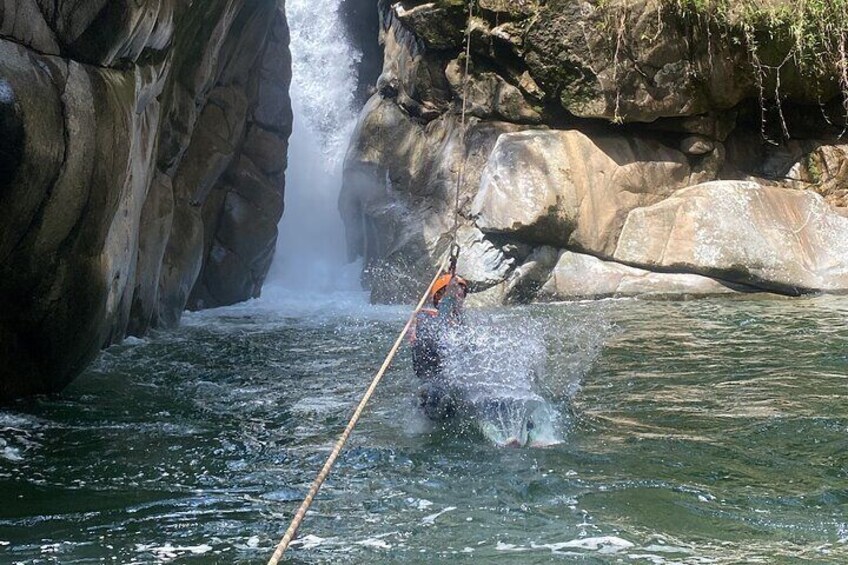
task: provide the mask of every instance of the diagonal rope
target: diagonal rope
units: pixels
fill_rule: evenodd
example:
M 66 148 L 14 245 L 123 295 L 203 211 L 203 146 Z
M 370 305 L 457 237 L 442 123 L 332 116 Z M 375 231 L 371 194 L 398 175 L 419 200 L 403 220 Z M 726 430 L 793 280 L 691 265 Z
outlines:
M 464 181 L 467 156 L 464 147 L 466 130 L 467 100 L 470 66 L 471 36 L 471 27 L 473 16 L 474 0 L 469 0 L 465 50 L 465 61 L 462 94 L 462 106 L 460 127 L 462 136 L 463 152 L 456 186 L 454 223 L 451 246 L 441 261 L 437 271 L 408 320 L 361 400 L 322 468 L 314 480 L 306 496 L 294 516 L 288 528 L 268 562 L 268 565 L 278 565 L 296 534 L 314 500 L 358 422 L 366 406 L 388 369 L 414 323 L 416 316 L 428 299 L 437 280 L 449 265 L 450 273 L 454 275 L 460 247 L 456 243 L 460 219 L 460 191 Z
M 295 536 L 308 510 L 323 484 L 361 416 L 366 406 L 393 360 L 415 320 L 416 316 L 430 296 L 433 286 L 448 264 L 449 256 L 445 254 L 436 273 L 402 331 L 398 336 L 382 365 L 361 400 L 323 467 L 314 480 L 305 498 L 298 509 L 282 539 L 279 543 L 267 565 L 278 565 L 288 547 Z

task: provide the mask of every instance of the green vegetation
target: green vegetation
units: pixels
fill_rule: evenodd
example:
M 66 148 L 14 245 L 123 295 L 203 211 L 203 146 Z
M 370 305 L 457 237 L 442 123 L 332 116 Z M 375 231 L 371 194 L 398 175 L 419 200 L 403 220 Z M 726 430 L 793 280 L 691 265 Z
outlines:
M 835 70 L 845 79 L 848 44 L 848 0 L 665 0 L 682 15 L 705 19 L 709 23 L 727 31 L 741 30 L 750 42 L 749 48 L 757 51 L 759 56 L 765 60 L 764 53 L 768 48 L 766 41 L 789 42 L 789 56 L 804 71 L 831 75 Z
M 770 98 L 774 102 L 785 136 L 789 137 L 781 105 L 781 77 L 795 75 L 799 81 L 804 82 L 821 103 L 841 92 L 847 122 L 848 118 L 848 0 L 673 0 L 677 13 L 685 17 L 693 17 L 716 29 L 726 37 L 738 37 L 740 33 L 755 71 L 755 80 L 760 92 L 760 104 L 765 121 L 765 99 Z M 764 84 L 767 79 L 771 85 L 767 90 Z
M 848 122 L 848 0 L 595 0 L 601 15 L 601 31 L 607 35 L 609 45 L 615 49 L 614 61 L 618 64 L 619 54 L 632 41 L 650 41 L 658 39 L 665 26 L 677 22 L 698 42 L 704 40 L 711 51 L 718 45 L 738 46 L 747 52 L 764 115 L 766 105 L 773 105 L 779 114 L 784 131 L 787 135 L 781 104 L 788 88 L 796 93 L 805 92 L 804 99 L 822 104 L 841 94 Z M 631 36 L 629 14 L 656 11 L 655 33 L 643 33 L 638 39 Z

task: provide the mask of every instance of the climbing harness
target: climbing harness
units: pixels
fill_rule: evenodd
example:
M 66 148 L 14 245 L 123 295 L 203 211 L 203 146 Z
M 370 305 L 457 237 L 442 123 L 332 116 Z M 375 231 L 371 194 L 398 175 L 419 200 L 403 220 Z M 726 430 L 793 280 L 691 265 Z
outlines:
M 457 241 L 457 236 L 460 220 L 460 190 L 464 181 L 466 158 L 464 147 L 456 187 L 454 217 L 454 224 L 451 234 L 451 245 L 443 257 L 433 278 L 413 311 L 365 393 L 322 468 L 314 480 L 283 537 L 269 560 L 267 565 L 278 565 L 288 547 L 294 538 L 312 503 L 329 474 L 369 401 L 393 361 L 405 338 L 413 327 L 417 316 L 431 296 L 435 285 L 446 269 L 452 279 L 456 276 L 457 264 L 461 249 Z M 469 0 L 469 14 L 466 35 L 464 76 L 463 81 L 461 123 L 462 141 L 464 145 L 466 123 L 471 34 L 471 25 L 473 16 L 474 0 Z

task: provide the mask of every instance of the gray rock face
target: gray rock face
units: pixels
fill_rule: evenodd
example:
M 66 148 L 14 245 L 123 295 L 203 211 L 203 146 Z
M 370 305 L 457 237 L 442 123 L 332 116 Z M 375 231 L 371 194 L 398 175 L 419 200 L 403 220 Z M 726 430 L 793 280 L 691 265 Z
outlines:
M 376 300 L 407 300 L 418 293 L 449 244 L 458 212 L 458 241 L 464 246 L 459 269 L 473 282 L 478 304 L 602 296 L 662 295 L 694 296 L 750 290 L 743 285 L 789 294 L 810 290 L 843 291 L 847 257 L 841 223 L 848 200 L 848 153 L 839 138 L 844 117 L 836 72 L 808 81 L 794 58 L 784 58 L 792 46 L 776 39 L 759 52 L 748 37 L 784 37 L 786 30 L 776 19 L 739 20 L 746 15 L 729 8 L 720 34 L 708 17 L 691 17 L 697 5 L 677 2 L 592 2 L 480 0 L 470 27 L 471 47 L 470 74 L 464 86 L 466 3 L 449 1 L 417 2 L 379 0 L 385 61 L 374 95 L 364 109 L 346 161 L 340 207 L 347 226 L 350 255 L 366 257 L 366 275 Z M 688 187 L 722 179 L 750 183 L 713 185 L 713 196 Z M 769 111 L 776 87 L 779 79 L 780 115 L 775 121 Z M 464 90 L 469 124 L 464 132 L 459 126 Z M 757 205 L 742 202 L 748 195 L 760 199 Z M 823 103 L 812 111 L 805 105 L 817 99 Z
M 635 265 L 703 274 L 787 293 L 810 291 L 848 292 L 848 220 L 837 213 L 817 194 L 761 185 L 749 182 L 717 181 L 687 188 L 661 203 L 632 211 L 628 217 L 614 259 Z
M 288 42 L 285 17 L 274 1 L 213 0 L 194 5 L 169 0 L 69 2 L 44 3 L 33 0 L 11 0 L 0 5 L 0 285 L 0 398 L 59 390 L 81 371 L 100 348 L 131 333 L 141 335 L 152 326 L 176 323 L 187 304 L 215 306 L 256 296 L 267 269 L 281 211 L 286 144 L 290 128 Z

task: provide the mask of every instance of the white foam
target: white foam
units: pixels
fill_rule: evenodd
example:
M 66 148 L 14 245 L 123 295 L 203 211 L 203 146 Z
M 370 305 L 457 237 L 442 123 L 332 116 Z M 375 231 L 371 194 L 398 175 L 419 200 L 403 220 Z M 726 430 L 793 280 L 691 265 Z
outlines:
M 450 506 L 441 511 L 434 514 L 429 515 L 425 517 L 421 520 L 422 525 L 433 525 L 438 518 L 447 513 L 453 511 L 458 508 Z
M 152 553 L 159 561 L 176 559 L 183 556 L 190 555 L 202 555 L 209 552 L 214 548 L 207 544 L 203 544 L 192 546 L 176 546 L 166 542 L 164 545 L 159 546 L 155 544 L 140 544 L 136 545 L 136 552 L 141 553 Z
M 128 346 L 133 346 L 140 345 L 148 343 L 147 339 L 140 338 L 133 336 L 127 336 L 121 343 L 121 345 Z
M 14 447 L 7 447 L 9 446 L 3 448 L 0 452 L 0 457 L 13 462 L 19 462 L 24 460 L 19 449 Z
M 560 554 L 565 550 L 578 550 L 595 552 L 602 555 L 613 555 L 625 550 L 633 548 L 634 544 L 624 539 L 614 536 L 601 536 L 595 537 L 579 538 L 563 542 L 542 544 L 532 543 L 528 546 L 522 546 L 500 542 L 498 542 L 495 549 L 499 551 L 524 552 L 538 550 L 549 550 L 552 552 Z
M 49 554 L 58 552 L 62 544 L 60 543 L 55 543 L 53 544 L 47 544 L 40 546 L 41 553 L 45 553 Z
M 546 548 L 555 551 L 559 551 L 563 549 L 580 549 L 597 552 L 601 554 L 614 554 L 626 549 L 634 547 L 634 544 L 621 538 L 613 536 L 602 536 L 598 537 L 581 538 L 559 543 L 533 546 L 535 548 Z
M 291 545 L 298 545 L 304 549 L 312 549 L 320 546 L 326 544 L 329 540 L 312 534 L 308 534 L 293 541 Z
M 383 549 L 390 549 L 393 547 L 383 540 L 378 538 L 369 538 L 355 543 L 358 545 L 372 548 Z
M 290 294 L 299 294 L 304 290 L 327 292 L 344 289 L 358 289 L 360 269 L 350 272 L 342 267 L 347 259 L 344 230 L 338 207 L 344 157 L 356 123 L 354 94 L 356 90 L 356 63 L 361 55 L 348 43 L 339 12 L 340 0 L 287 0 L 286 10 L 291 32 L 292 73 L 291 98 L 295 118 L 289 144 L 289 155 L 286 179 L 285 211 L 279 226 L 279 245 L 263 292 L 267 297 L 275 293 L 274 287 L 282 288 Z
M 526 547 L 518 546 L 514 544 L 509 544 L 501 542 L 497 542 L 495 549 L 498 551 L 517 552 L 523 552 L 530 551 L 530 548 Z
M 409 504 L 414 506 L 421 511 L 425 510 L 433 505 L 432 501 L 424 499 L 408 498 L 407 501 Z

